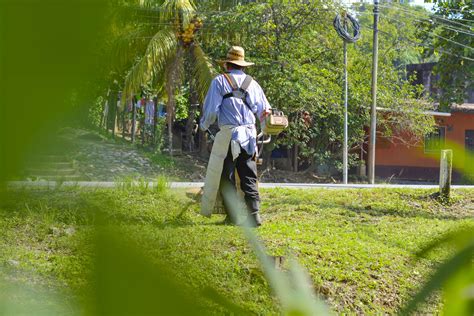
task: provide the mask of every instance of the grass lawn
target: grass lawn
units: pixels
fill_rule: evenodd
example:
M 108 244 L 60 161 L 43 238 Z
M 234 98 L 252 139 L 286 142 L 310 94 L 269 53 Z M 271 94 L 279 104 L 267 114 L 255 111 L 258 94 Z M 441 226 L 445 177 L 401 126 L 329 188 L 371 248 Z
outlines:
M 75 314 L 85 312 L 93 299 L 94 280 L 108 274 L 124 280 L 134 280 L 122 298 L 117 288 L 115 300 L 118 306 L 140 288 L 139 280 L 145 281 L 144 289 L 153 289 L 153 280 L 165 276 L 178 281 L 183 291 L 198 299 L 201 310 L 211 314 L 224 313 L 224 304 L 234 304 L 255 314 L 277 314 L 279 307 L 240 228 L 220 225 L 223 215 L 215 215 L 209 220 L 198 215 L 198 205 L 185 196 L 184 192 L 140 188 L 108 190 L 61 188 L 54 190 L 32 190 L 9 192 L 0 201 L 0 313 L 28 312 L 28 308 L 34 308 L 35 314 Z M 420 285 L 438 263 L 451 254 L 451 249 L 445 249 L 418 261 L 412 255 L 429 241 L 448 231 L 464 226 L 474 227 L 474 191 L 455 190 L 451 205 L 442 205 L 428 196 L 433 192 L 425 190 L 390 190 L 384 189 L 362 190 L 303 190 L 273 189 L 263 191 L 262 215 L 265 221 L 258 233 L 271 255 L 295 256 L 310 274 L 315 291 L 336 313 L 366 313 L 370 314 L 393 313 Z M 109 232 L 113 228 L 126 243 L 100 248 L 93 244 L 99 233 Z M 113 264 L 99 274 L 93 268 L 103 254 L 110 254 Z M 436 313 L 442 304 L 433 296 L 423 311 Z M 225 302 L 218 303 L 207 294 L 213 288 Z M 122 257 L 111 257 L 122 251 Z M 162 276 L 154 276 L 158 270 Z

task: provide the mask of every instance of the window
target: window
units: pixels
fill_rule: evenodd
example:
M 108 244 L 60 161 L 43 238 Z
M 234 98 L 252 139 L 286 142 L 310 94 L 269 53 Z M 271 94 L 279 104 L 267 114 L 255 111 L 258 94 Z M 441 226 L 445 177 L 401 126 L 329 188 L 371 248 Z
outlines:
M 435 131 L 425 136 L 424 147 L 424 152 L 427 153 L 434 153 L 438 152 L 445 147 L 445 143 L 446 127 L 442 126 L 437 126 L 439 127 L 436 127 Z

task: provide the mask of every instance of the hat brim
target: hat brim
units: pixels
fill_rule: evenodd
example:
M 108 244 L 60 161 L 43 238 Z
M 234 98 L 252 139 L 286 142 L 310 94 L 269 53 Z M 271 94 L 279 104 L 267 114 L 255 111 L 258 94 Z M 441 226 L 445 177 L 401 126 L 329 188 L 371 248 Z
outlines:
M 227 63 L 231 63 L 242 67 L 246 67 L 254 65 L 254 63 L 240 60 L 219 60 L 218 62 L 223 65 L 223 64 Z

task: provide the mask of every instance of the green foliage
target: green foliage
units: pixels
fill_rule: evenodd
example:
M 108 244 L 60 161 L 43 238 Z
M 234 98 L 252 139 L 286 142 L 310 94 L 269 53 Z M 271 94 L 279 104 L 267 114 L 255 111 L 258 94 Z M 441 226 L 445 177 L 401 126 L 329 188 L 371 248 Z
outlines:
M 474 4 L 471 0 L 463 1 L 436 1 L 435 12 L 432 17 L 433 23 L 421 23 L 424 30 L 430 32 L 425 37 L 427 41 L 432 41 L 433 48 L 425 50 L 425 54 L 431 56 L 433 55 L 438 57 L 438 62 L 433 71 L 439 75 L 438 87 L 443 91 L 439 96 L 441 107 L 447 111 L 452 103 L 462 104 L 467 99 L 469 99 L 468 92 L 474 90 L 474 82 L 472 79 L 474 75 L 474 37 L 472 33 L 474 26 Z
M 331 26 L 334 16 L 341 8 L 334 3 L 317 1 L 303 2 L 272 1 L 240 5 L 219 14 L 209 15 L 205 23 L 212 25 L 213 31 L 203 32 L 202 41 L 205 50 L 216 59 L 223 57 L 229 45 L 237 44 L 244 47 L 249 60 L 254 61 L 257 66 L 247 69 L 262 86 L 272 106 L 284 110 L 290 117 L 290 126 L 280 143 L 301 146 L 301 156 L 317 162 L 324 160 L 338 162 L 342 149 L 343 123 L 343 72 L 342 41 Z M 415 40 L 416 28 L 406 19 L 401 19 L 396 10 L 388 10 L 384 14 L 392 19 L 400 20 L 404 25 L 397 25 L 387 19 L 381 20 L 380 29 L 390 35 L 384 38 L 381 34 L 379 65 L 378 106 L 388 109 L 378 116 L 379 130 L 387 136 L 398 131 L 411 131 L 417 140 L 432 129 L 433 118 L 423 114 L 424 110 L 431 109 L 429 103 L 418 99 L 420 89 L 402 78 L 406 75 L 401 69 L 407 63 L 421 57 Z M 356 146 L 366 141 L 364 127 L 369 125 L 369 106 L 371 102 L 370 84 L 371 68 L 372 36 L 369 5 L 358 8 L 361 12 L 358 17 L 362 25 L 362 38 L 356 44 L 348 46 L 349 98 L 349 143 Z M 304 111 L 309 111 L 311 122 L 303 120 Z M 333 167 L 339 167 L 336 162 Z
M 88 108 L 88 121 L 92 126 L 97 128 L 100 127 L 101 122 L 103 114 L 104 106 L 105 102 L 104 97 L 100 96 L 96 98 L 94 103 L 93 104 L 93 105 Z
M 176 119 L 179 120 L 186 119 L 188 116 L 188 111 L 190 107 L 189 102 L 189 85 L 184 85 L 186 86 L 182 86 L 179 90 L 179 92 L 176 97 Z
M 156 153 L 157 152 L 161 152 L 165 144 L 165 139 L 166 117 L 160 117 L 156 119 L 158 120 L 156 125 L 154 145 Z
M 170 186 L 167 178 L 163 176 L 161 176 L 157 178 L 156 184 L 154 187 L 157 193 L 162 194 L 167 194 Z

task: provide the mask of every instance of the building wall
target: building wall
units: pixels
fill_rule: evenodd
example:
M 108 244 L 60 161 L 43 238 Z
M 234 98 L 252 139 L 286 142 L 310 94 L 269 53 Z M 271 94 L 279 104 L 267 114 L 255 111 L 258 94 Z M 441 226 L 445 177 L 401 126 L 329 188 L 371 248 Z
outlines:
M 439 154 L 427 153 L 424 152 L 424 141 L 422 141 L 416 146 L 408 146 L 398 141 L 390 141 L 380 137 L 377 139 L 376 152 L 376 175 L 379 177 L 394 177 L 410 179 L 420 179 L 432 180 L 437 179 L 439 170 Z M 449 117 L 443 117 L 439 116 L 435 117 L 439 126 L 445 126 L 446 148 L 450 148 L 449 143 L 454 142 L 463 150 L 465 149 L 465 130 L 474 130 L 474 113 L 455 112 Z M 462 168 L 455 168 L 454 179 L 459 178 L 463 170 L 466 163 L 464 157 L 464 153 L 455 150 L 453 159 L 456 166 Z M 397 136 L 404 139 L 409 139 L 409 134 L 399 135 Z

